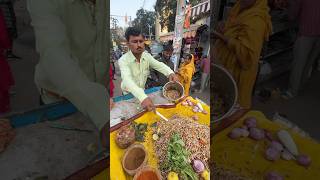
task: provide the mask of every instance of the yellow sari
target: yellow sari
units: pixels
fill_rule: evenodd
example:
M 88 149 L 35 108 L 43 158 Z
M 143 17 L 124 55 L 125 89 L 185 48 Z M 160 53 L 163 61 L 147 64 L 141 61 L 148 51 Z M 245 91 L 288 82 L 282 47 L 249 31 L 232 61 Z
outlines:
M 264 41 L 267 40 L 271 32 L 272 27 L 267 0 L 257 0 L 255 4 L 250 8 L 240 12 L 240 4 L 239 0 L 231 10 L 228 18 L 225 24 L 225 30 L 224 34 L 229 40 L 228 45 L 221 40 L 218 39 L 214 47 L 214 52 L 215 60 L 218 64 L 222 64 L 233 76 L 238 86 L 239 97 L 238 101 L 241 106 L 245 108 L 250 108 L 251 104 L 252 92 L 257 75 L 259 58 L 262 47 Z
M 185 96 L 189 96 L 189 92 L 191 84 L 193 74 L 195 73 L 194 58 L 193 54 L 192 57 L 190 62 L 184 62 L 180 67 L 178 71 L 179 82 L 183 85 L 185 92 Z

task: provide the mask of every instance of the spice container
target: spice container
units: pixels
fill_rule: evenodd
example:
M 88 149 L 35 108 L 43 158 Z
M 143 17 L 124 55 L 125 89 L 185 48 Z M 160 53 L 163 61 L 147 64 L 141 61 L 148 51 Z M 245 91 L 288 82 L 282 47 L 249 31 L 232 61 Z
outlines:
M 143 167 L 141 170 L 140 169 L 134 177 L 133 180 L 160 180 L 162 179 L 160 174 L 159 170 L 152 168 L 148 166 Z
M 123 169 L 130 175 L 133 176 L 142 168 L 147 164 L 147 152 L 144 147 L 143 145 L 137 143 L 132 145 L 126 150 L 126 151 L 123 157 L 122 162 Z

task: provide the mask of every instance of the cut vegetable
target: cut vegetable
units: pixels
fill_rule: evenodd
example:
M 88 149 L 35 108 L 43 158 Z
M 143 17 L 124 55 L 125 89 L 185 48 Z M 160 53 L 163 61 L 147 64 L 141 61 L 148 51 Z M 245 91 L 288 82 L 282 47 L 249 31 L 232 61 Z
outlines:
M 270 145 L 270 147 L 271 147 L 279 151 L 280 153 L 283 149 L 283 146 L 280 142 L 276 141 L 272 141 Z
M 281 152 L 281 157 L 283 160 L 287 160 L 288 161 L 292 159 L 293 159 L 293 157 L 291 153 L 286 150 L 285 150 Z
M 281 142 L 288 150 L 290 152 L 295 156 L 298 156 L 299 155 L 297 147 L 294 141 L 291 136 L 288 132 L 284 130 L 280 130 L 277 134 L 279 139 Z
M 160 137 L 156 134 L 153 134 L 152 138 L 153 136 L 153 140 L 157 141 L 159 138 Z
M 244 137 L 248 137 L 250 133 L 249 132 L 247 129 L 240 128 L 241 132 L 241 136 Z
M 170 172 L 168 175 L 167 180 L 179 180 L 178 175 L 178 174 L 174 172 Z
M 271 133 L 272 132 L 267 131 L 269 130 L 264 129 L 265 135 L 265 136 L 269 141 L 273 141 L 274 139 Z
M 199 103 L 197 103 L 198 108 L 202 111 L 204 110 L 201 104 Z
M 195 172 L 200 173 L 204 171 L 205 169 L 205 167 L 202 161 L 200 160 L 194 160 L 193 163 L 193 170 L 194 168 Z
M 244 120 L 244 124 L 249 128 L 253 128 L 257 127 L 257 122 L 256 118 L 252 117 L 249 117 Z
M 210 175 L 208 170 L 206 170 L 201 173 L 201 177 L 205 180 L 210 180 Z
M 297 161 L 299 165 L 306 167 L 310 166 L 311 162 L 311 158 L 309 156 L 305 155 L 301 154 L 303 155 L 300 155 L 297 157 Z
M 280 152 L 276 149 L 272 148 L 268 148 L 265 153 L 265 156 L 267 160 L 274 161 L 278 160 L 280 157 Z
M 242 130 L 239 128 L 234 128 L 228 135 L 229 138 L 233 139 L 237 139 L 241 137 L 242 135 Z
M 193 115 L 192 118 L 193 120 L 198 121 L 199 119 L 200 118 L 196 115 Z
M 266 180 L 283 180 L 284 178 L 282 176 L 275 172 L 270 172 L 266 174 L 265 179 Z
M 250 131 L 249 137 L 255 140 L 261 140 L 265 138 L 264 131 L 258 128 L 250 128 L 250 129 L 249 133 Z
M 208 115 L 208 112 L 204 110 L 201 112 L 206 115 L 207 113 Z

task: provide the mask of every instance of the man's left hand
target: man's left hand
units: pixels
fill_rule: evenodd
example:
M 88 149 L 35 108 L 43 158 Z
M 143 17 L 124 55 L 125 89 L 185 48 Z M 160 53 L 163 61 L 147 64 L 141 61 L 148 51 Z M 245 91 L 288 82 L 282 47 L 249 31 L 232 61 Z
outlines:
M 178 76 L 174 73 L 173 73 L 169 75 L 169 81 L 179 82 L 177 81 L 179 81 Z

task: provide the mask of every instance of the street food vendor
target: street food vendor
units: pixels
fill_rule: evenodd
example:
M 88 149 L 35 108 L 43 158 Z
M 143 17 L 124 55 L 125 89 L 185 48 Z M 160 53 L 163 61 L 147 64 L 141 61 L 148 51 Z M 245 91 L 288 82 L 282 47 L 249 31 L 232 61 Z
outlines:
M 141 102 L 142 107 L 150 111 L 154 110 L 154 105 L 150 97 L 145 94 L 144 90 L 147 78 L 150 72 L 150 68 L 154 69 L 160 72 L 169 78 L 169 81 L 178 81 L 178 79 L 174 72 L 165 64 L 154 59 L 151 54 L 145 52 L 144 36 L 142 35 L 141 31 L 133 27 L 129 27 L 126 31 L 125 35 L 127 42 L 130 51 L 123 55 L 119 60 L 119 65 L 122 79 L 121 86 L 124 94 L 131 93 Z
M 102 0 L 67 1 L 63 0 L 28 0 L 27 5 L 32 21 L 36 38 L 36 48 L 40 55 L 40 59 L 35 70 L 35 82 L 40 92 L 42 101 L 46 104 L 57 102 L 66 99 L 76 106 L 78 110 L 90 118 L 101 132 L 102 141 L 106 146 L 107 142 L 106 131 L 109 126 L 108 117 L 108 92 L 106 87 L 107 67 L 108 67 L 107 60 L 107 16 L 106 12 L 107 6 L 106 1 Z

